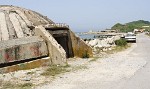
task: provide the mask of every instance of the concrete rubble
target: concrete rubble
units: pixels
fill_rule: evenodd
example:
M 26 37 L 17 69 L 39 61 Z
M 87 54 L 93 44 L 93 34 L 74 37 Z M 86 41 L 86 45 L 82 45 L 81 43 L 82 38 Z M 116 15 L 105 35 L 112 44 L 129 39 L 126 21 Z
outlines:
M 87 44 L 93 47 L 94 51 L 98 50 L 97 49 L 97 48 L 100 49 L 102 50 L 100 51 L 104 51 L 111 50 L 111 47 L 115 46 L 115 40 L 121 39 L 120 38 L 120 36 L 118 35 L 110 37 L 109 37 L 102 39 L 96 38 L 92 40 L 88 41 L 86 41 Z

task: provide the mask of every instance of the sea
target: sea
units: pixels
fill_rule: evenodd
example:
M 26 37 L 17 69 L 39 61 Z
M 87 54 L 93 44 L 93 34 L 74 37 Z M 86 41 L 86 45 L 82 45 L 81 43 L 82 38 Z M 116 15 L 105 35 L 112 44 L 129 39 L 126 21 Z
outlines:
M 86 34 L 78 33 L 74 33 L 82 39 L 93 39 L 97 38 L 102 39 L 109 37 L 111 37 L 111 35 L 109 36 L 110 35 L 105 36 L 107 35 L 104 35 L 100 34 L 102 35 L 98 34 Z
M 96 35 L 97 34 L 76 34 L 82 39 L 94 39 Z

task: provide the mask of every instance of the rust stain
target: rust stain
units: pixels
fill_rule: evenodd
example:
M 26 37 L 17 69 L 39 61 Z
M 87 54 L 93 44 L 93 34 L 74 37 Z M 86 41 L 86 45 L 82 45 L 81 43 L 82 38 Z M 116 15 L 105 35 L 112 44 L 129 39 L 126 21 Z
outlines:
M 5 51 L 4 58 L 5 56 L 5 61 L 8 62 L 13 61 L 15 58 L 14 52 L 14 48 L 10 48 L 12 49 L 6 49 Z
M 39 47 L 37 44 L 30 47 L 31 52 L 32 50 L 32 55 L 36 56 L 40 56 Z

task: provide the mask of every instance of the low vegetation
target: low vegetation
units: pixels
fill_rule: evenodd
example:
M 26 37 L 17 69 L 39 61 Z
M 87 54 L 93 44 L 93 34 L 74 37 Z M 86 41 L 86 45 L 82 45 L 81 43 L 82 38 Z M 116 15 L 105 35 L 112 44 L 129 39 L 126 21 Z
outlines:
M 114 48 L 116 52 L 122 51 L 130 47 L 131 45 L 132 44 L 128 44 L 124 46 L 117 46 Z
M 89 62 L 93 62 L 98 60 L 100 57 L 96 57 L 92 58 Z
M 131 45 L 131 44 L 126 42 L 126 40 L 122 39 L 118 40 L 115 41 L 116 45 L 116 46 L 113 47 L 112 50 L 107 51 L 107 53 L 111 54 L 114 53 L 122 51 L 132 46 Z
M 75 66 L 71 68 L 71 71 L 76 71 L 84 69 L 88 69 L 89 68 L 85 65 L 78 65 L 80 66 Z
M 67 73 L 65 72 L 75 71 L 83 69 L 87 69 L 88 68 L 84 65 L 72 66 L 69 65 L 63 66 L 52 65 L 54 66 L 48 66 L 50 67 L 41 74 L 41 75 L 46 76 L 53 76 L 54 77 L 60 74 Z
M 82 54 L 82 58 L 89 58 L 89 55 L 87 51 L 86 52 Z
M 49 78 L 52 79 L 59 75 L 60 74 L 67 73 L 65 72 L 77 71 L 83 69 L 87 69 L 87 66 L 86 65 L 82 65 L 72 66 L 68 65 L 64 66 L 52 65 L 53 66 L 49 66 L 42 74 L 41 72 L 41 76 L 44 76 Z M 0 80 L 0 89 L 31 89 L 35 87 L 37 85 L 30 82 L 32 81 L 18 82 L 6 81 Z M 34 72 L 27 72 L 27 74 L 34 74 Z
M 40 75 L 47 76 L 55 76 L 62 73 L 69 72 L 71 70 L 66 69 L 71 66 L 68 65 L 64 66 L 60 66 L 54 65 L 53 66 L 49 66 L 49 68 Z
M 120 39 L 115 41 L 116 46 L 122 46 L 123 47 L 127 45 L 127 41 L 124 39 Z
M 33 85 L 32 83 L 28 83 L 20 84 L 15 84 L 8 81 L 9 82 L 1 82 L 0 85 L 0 89 L 32 89 Z

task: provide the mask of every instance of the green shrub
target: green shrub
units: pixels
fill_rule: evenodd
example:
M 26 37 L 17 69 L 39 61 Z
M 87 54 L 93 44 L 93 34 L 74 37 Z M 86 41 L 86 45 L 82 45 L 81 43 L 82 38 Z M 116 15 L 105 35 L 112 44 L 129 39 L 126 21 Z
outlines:
M 120 40 L 116 40 L 115 43 L 117 46 L 126 46 L 127 45 L 127 41 L 124 39 L 118 39 Z
M 87 51 L 86 52 L 82 54 L 82 58 L 89 58 L 89 55 Z

